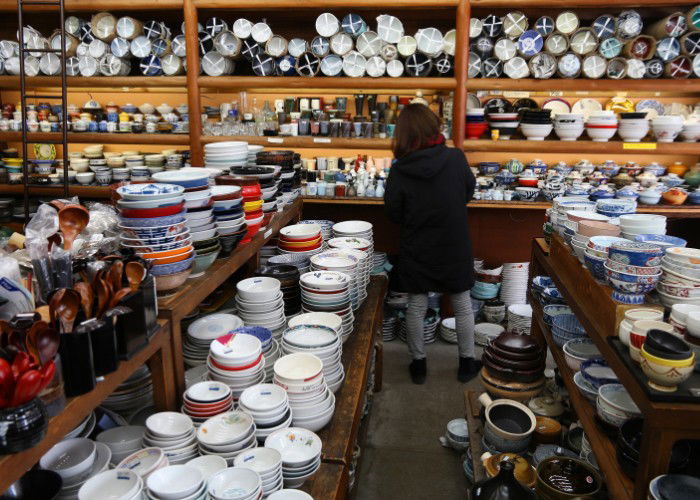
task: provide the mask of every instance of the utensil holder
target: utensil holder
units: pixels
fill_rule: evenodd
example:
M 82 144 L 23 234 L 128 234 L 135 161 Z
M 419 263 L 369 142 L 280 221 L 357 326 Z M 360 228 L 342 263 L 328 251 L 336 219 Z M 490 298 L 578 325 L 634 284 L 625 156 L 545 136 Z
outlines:
M 87 393 L 95 387 L 95 375 L 92 345 L 89 333 L 70 333 L 61 335 L 59 351 L 64 382 L 64 389 L 66 397 L 72 397 Z
M 102 376 L 114 372 L 118 366 L 118 352 L 117 339 L 112 319 L 107 319 L 101 327 L 93 330 L 89 333 L 92 346 L 94 370 L 96 376 Z
M 138 290 L 130 295 L 118 305 L 130 308 L 131 312 L 117 317 L 115 328 L 117 340 L 119 359 L 128 360 L 148 344 L 148 339 L 157 331 L 157 302 L 154 278 L 149 275 L 141 284 Z

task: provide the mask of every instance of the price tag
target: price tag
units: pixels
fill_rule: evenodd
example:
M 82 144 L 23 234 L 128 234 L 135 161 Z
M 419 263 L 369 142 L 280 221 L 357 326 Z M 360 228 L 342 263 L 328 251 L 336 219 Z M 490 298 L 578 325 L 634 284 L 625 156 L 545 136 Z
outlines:
M 122 91 L 125 92 L 130 92 L 130 87 L 122 87 Z
M 272 228 L 269 228 L 264 234 L 264 239 L 265 239 L 269 238 L 272 234 Z
M 623 149 L 628 150 L 655 150 L 658 144 L 654 143 L 629 143 L 625 142 L 623 145 Z
M 628 94 L 627 92 L 616 92 L 616 96 L 619 97 L 626 98 Z
M 589 92 L 587 91 L 575 91 L 575 94 L 578 95 L 589 95 Z
M 268 137 L 268 143 L 281 144 L 285 143 L 284 142 L 284 139 L 282 138 Z
M 529 98 L 530 96 L 530 92 L 526 91 L 505 91 L 502 95 L 506 98 Z
M 549 94 L 550 97 L 562 97 L 564 94 L 564 92 L 562 91 L 550 91 Z
M 331 139 L 330 138 L 318 137 L 314 137 L 313 140 L 314 143 L 320 143 L 329 144 L 331 143 Z

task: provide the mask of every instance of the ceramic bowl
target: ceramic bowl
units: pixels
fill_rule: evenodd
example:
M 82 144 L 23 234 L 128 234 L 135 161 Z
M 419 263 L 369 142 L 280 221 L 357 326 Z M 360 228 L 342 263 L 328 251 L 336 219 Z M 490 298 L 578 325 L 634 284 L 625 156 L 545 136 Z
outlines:
M 653 243 L 635 242 L 627 241 L 629 242 L 620 242 L 614 243 L 609 247 L 608 254 L 610 259 L 630 265 L 639 266 L 659 266 L 661 263 L 661 257 L 665 254 L 661 247 Z
M 590 338 L 581 338 L 568 341 L 563 345 L 563 350 L 567 364 L 574 372 L 579 371 L 583 362 L 591 359 L 600 357 L 600 352 Z
M 535 492 L 542 498 L 562 500 L 586 497 L 595 498 L 602 486 L 602 479 L 596 470 L 584 461 L 574 458 L 554 456 L 543 460 L 538 464 Z
M 171 500 L 185 498 L 199 490 L 203 482 L 203 477 L 201 471 L 197 468 L 186 465 L 179 464 L 177 465 L 171 465 L 158 470 L 149 476 L 146 482 L 149 492 L 154 496 L 162 499 Z
M 30 470 L 24 474 L 3 493 L 3 497 L 8 500 L 35 499 L 50 499 L 57 498 L 61 492 L 63 480 L 58 473 L 52 471 L 51 470 Z
M 96 446 L 94 441 L 86 438 L 72 438 L 58 443 L 42 456 L 40 463 L 41 467 L 58 473 L 63 479 L 68 480 L 77 476 L 87 471 L 92 465 L 95 459 L 96 453 Z
M 664 392 L 676 392 L 677 386 L 689 378 L 695 367 L 695 353 L 685 360 L 672 360 L 651 355 L 642 347 L 640 351 L 641 358 L 640 363 L 643 372 L 649 378 L 648 385 L 654 389 Z
M 114 469 L 101 472 L 91 478 L 83 484 L 78 492 L 78 500 L 90 500 L 96 498 L 132 498 L 139 495 L 143 487 L 143 480 L 139 475 L 132 471 L 125 469 Z

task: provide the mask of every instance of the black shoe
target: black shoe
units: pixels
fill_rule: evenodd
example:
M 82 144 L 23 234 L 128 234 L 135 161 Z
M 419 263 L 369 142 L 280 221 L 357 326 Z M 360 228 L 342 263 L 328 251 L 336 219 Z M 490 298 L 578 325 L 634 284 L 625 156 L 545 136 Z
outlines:
M 427 368 L 426 359 L 424 358 L 422 359 L 414 359 L 409 366 L 409 370 L 412 380 L 414 384 L 421 385 L 425 383 L 427 372 Z
M 460 382 L 465 383 L 472 379 L 480 370 L 482 366 L 481 360 L 476 360 L 473 358 L 460 356 L 459 361 L 458 377 L 457 377 Z

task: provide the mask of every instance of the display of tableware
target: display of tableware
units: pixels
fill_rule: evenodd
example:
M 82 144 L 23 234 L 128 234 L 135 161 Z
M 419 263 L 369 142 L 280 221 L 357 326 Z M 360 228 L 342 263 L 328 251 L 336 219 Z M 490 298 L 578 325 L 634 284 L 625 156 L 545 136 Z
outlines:
M 201 455 L 218 455 L 225 459 L 230 467 L 238 455 L 247 450 L 257 447 L 257 442 L 255 434 L 256 427 L 253 418 L 245 412 L 233 410 L 211 417 L 201 424 L 197 431 L 198 450 Z
M 290 427 L 292 428 L 278 430 L 269 435 L 265 441 L 265 448 L 270 448 L 279 452 L 282 460 L 282 473 L 285 488 L 298 488 L 317 471 L 320 465 L 322 446 L 321 440 L 314 432 L 300 428 Z
M 246 388 L 262 382 L 265 378 L 265 358 L 262 352 L 262 344 L 258 337 L 247 333 L 238 333 L 234 331 L 216 339 L 211 342 L 209 355 L 207 359 L 207 364 L 210 380 L 222 382 L 229 386 L 234 398 L 238 398 Z
M 504 399 L 493 400 L 484 392 L 478 397 L 485 409 L 484 440 L 500 452 L 511 452 L 518 453 L 527 449 L 536 425 L 536 417 L 528 407 L 516 401 Z

